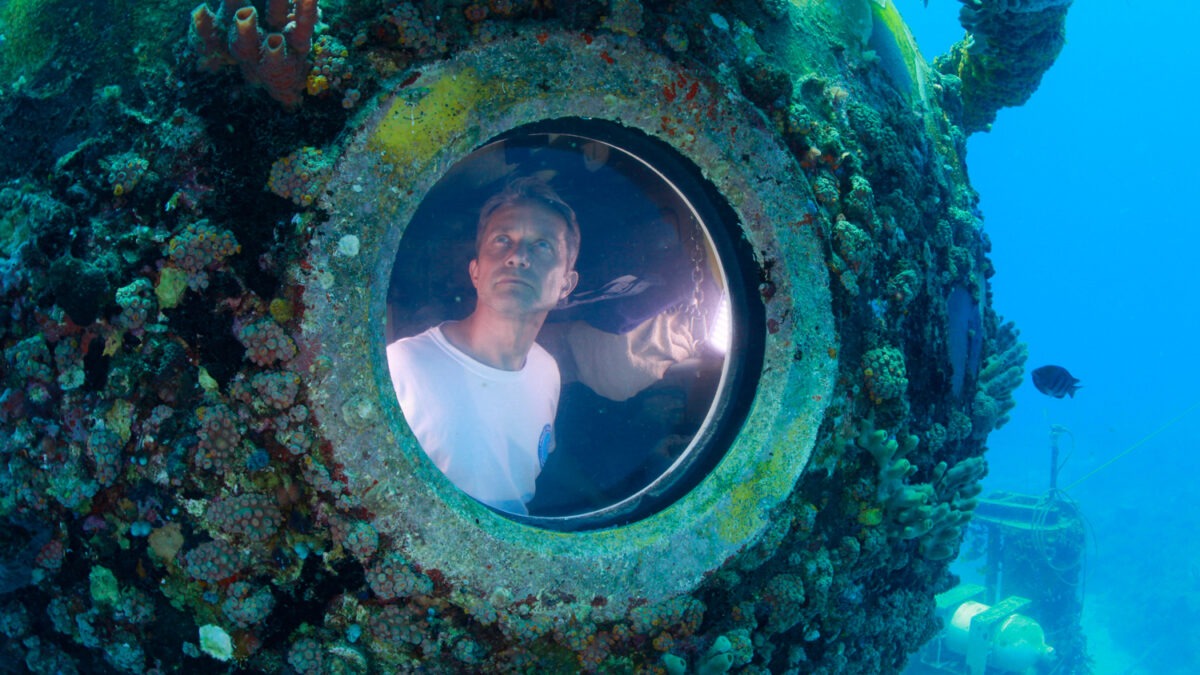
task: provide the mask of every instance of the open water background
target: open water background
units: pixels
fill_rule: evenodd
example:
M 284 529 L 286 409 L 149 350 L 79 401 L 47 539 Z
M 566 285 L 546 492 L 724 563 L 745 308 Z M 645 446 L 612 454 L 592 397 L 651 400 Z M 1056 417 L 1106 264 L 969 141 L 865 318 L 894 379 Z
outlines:
M 1060 474 L 1060 489 L 1084 479 L 1067 491 L 1091 522 L 1083 623 L 1097 675 L 1200 673 L 1200 489 L 1200 304 L 1196 297 L 1200 227 L 1196 206 L 1200 128 L 1195 117 L 1200 94 L 1193 33 L 1200 20 L 1200 3 L 1136 2 L 1132 0 L 1078 0 L 1068 12 L 1067 45 L 1026 106 L 1002 110 L 991 132 L 969 138 L 967 163 L 993 245 L 995 308 L 1007 319 L 1015 320 L 1029 349 L 1026 381 L 1017 391 L 1011 422 L 990 437 L 986 489 L 1043 495 L 1049 484 L 1049 425 L 1065 425 L 1075 436 L 1075 451 Z M 956 16 L 961 3 L 943 0 L 895 0 L 929 61 L 963 36 Z M 1027 373 L 1048 363 L 1066 366 L 1084 385 L 1074 399 L 1055 400 L 1037 392 Z M 1091 476 L 1085 476 L 1156 432 L 1152 438 Z M 954 570 L 967 578 L 979 562 Z

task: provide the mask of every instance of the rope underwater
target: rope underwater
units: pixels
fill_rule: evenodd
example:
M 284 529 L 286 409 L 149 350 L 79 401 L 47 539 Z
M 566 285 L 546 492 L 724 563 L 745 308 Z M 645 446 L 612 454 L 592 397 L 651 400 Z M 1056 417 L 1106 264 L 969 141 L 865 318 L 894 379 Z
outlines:
M 1198 408 L 1200 408 L 1200 401 L 1197 402 L 1164 425 L 1114 457 L 1097 467 L 1062 490 L 1065 492 L 1070 490 L 1131 452 L 1145 444 L 1172 426 Z

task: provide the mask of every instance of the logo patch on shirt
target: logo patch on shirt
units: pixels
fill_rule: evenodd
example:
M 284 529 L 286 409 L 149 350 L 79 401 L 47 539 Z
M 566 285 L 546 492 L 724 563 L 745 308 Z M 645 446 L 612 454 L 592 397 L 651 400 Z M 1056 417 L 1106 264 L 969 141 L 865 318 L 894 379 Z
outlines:
M 550 424 L 546 424 L 543 428 L 540 435 L 538 443 L 538 451 L 539 465 L 544 466 L 549 453 L 552 436 L 552 428 Z

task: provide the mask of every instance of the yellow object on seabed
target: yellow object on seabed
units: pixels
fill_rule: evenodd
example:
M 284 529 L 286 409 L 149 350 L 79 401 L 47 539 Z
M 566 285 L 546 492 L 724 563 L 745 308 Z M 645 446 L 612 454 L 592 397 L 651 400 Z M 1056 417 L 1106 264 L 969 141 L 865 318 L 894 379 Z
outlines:
M 961 603 L 951 613 L 946 630 L 946 646 L 951 650 L 965 656 L 972 675 L 983 675 L 987 666 L 1008 672 L 1026 672 L 1037 664 L 1053 658 L 1054 649 L 1045 643 L 1045 634 L 1040 624 L 1030 617 L 1008 612 L 1011 598 L 994 606 L 971 600 Z

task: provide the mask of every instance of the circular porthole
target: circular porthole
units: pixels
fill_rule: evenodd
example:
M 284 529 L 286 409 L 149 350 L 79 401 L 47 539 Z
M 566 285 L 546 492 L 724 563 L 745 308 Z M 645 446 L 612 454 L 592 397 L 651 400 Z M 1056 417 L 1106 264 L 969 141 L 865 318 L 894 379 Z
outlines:
M 389 369 L 407 419 L 426 453 L 452 482 L 480 501 L 524 523 L 555 530 L 593 529 L 629 523 L 663 508 L 697 485 L 722 457 L 743 423 L 762 362 L 763 310 L 752 253 L 738 238 L 736 216 L 694 165 L 662 141 L 610 121 L 566 118 L 524 125 L 497 136 L 451 166 L 421 201 L 401 239 L 389 280 L 387 330 Z M 490 230 L 480 210 L 507 193 L 515 182 L 541 184 L 567 208 L 579 235 L 571 240 L 569 264 L 579 283 L 549 311 L 524 311 L 523 304 L 498 316 L 486 287 L 481 298 L 470 270 L 489 234 L 509 239 L 510 233 Z M 505 346 L 513 320 L 531 324 L 537 339 L 518 376 L 472 357 Z M 552 383 L 537 374 L 537 354 L 543 351 L 553 358 L 561 377 Z M 519 246 L 504 248 L 509 266 L 524 264 Z M 541 431 L 550 419 L 549 445 Z M 457 417 L 449 421 L 441 411 L 452 409 Z
M 518 617 L 532 601 L 538 613 L 563 622 L 583 611 L 597 621 L 677 597 L 764 536 L 805 469 L 833 388 L 837 347 L 814 199 L 802 171 L 756 110 L 708 75 L 686 69 L 631 42 L 618 47 L 608 38 L 549 33 L 497 41 L 404 76 L 380 101 L 365 107 L 358 132 L 348 137 L 321 204 L 327 217 L 312 225 L 311 250 L 296 276 L 304 287 L 303 352 L 310 361 L 308 387 L 324 445 L 337 468 L 329 486 L 344 491 L 395 555 L 454 591 L 455 603 L 508 607 L 500 615 Z M 396 393 L 387 346 L 445 323 L 462 321 L 475 309 L 477 290 L 471 274 L 481 212 L 493 195 L 526 178 L 541 181 L 554 193 L 541 216 L 578 223 L 577 284 L 565 266 L 552 276 L 562 295 L 548 303 L 534 342 L 564 359 L 550 451 L 520 508 L 477 500 L 431 461 Z M 670 339 L 651 350 L 646 368 L 630 368 L 629 345 L 685 335 L 677 354 Z M 731 326 L 728 347 L 717 336 L 725 297 Z M 445 414 L 451 425 L 472 425 L 464 405 Z M 568 236 L 556 223 L 551 239 Z

